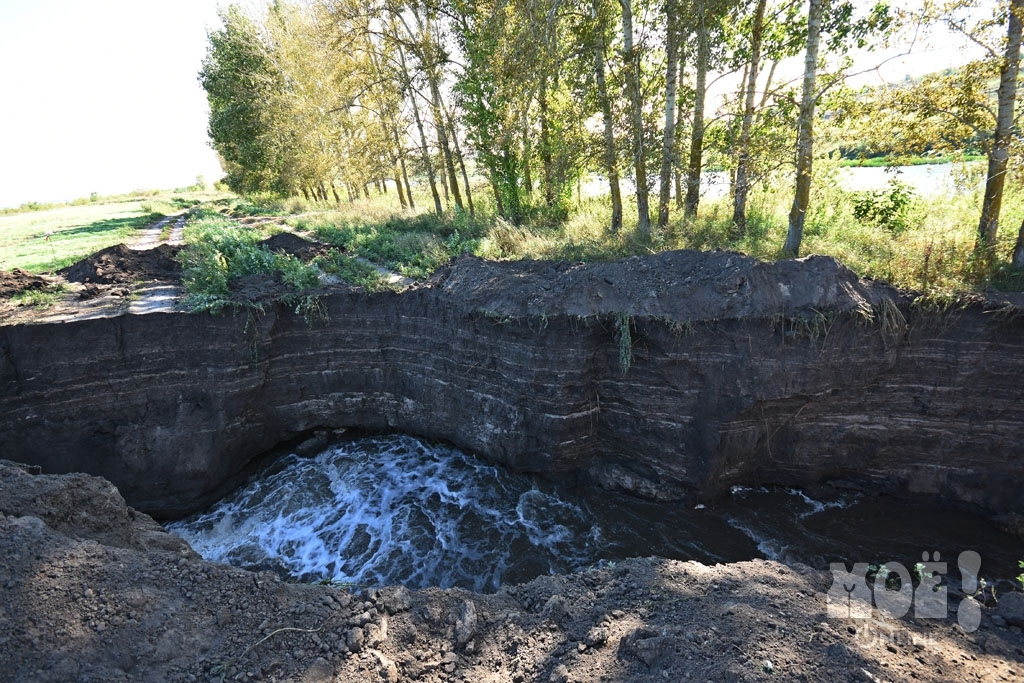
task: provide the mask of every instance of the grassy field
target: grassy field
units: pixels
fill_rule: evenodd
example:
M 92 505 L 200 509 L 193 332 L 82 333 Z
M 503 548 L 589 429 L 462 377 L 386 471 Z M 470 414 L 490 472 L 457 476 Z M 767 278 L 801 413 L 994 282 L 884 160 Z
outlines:
M 625 204 L 626 225 L 616 234 L 609 233 L 610 209 L 604 198 L 576 201 L 566 218 L 553 218 L 540 207 L 518 226 L 495 216 L 487 187 L 475 188 L 476 217 L 452 210 L 436 217 L 425 192 L 417 196 L 418 210 L 401 210 L 394 192 L 335 206 L 294 199 L 208 197 L 185 231 L 190 250 L 182 257 L 195 308 L 216 308 L 226 297 L 226 282 L 239 275 L 281 271 L 292 289 L 298 292 L 329 274 L 372 290 L 383 285 L 367 260 L 408 277 L 423 279 L 463 252 L 494 260 L 523 258 L 598 261 L 674 249 L 728 249 L 766 260 L 779 259 L 793 190 L 784 178 L 773 185 L 757 186 L 750 196 L 747 231 L 739 234 L 732 225 L 730 200 L 702 201 L 698 219 L 685 222 L 676 208 L 666 229 L 655 229 L 650 239 L 640 239 L 635 232 L 635 205 Z M 991 270 L 977 266 L 974 251 L 984 165 L 965 164 L 961 189 L 942 197 L 921 197 L 894 178 L 887 189 L 859 192 L 844 190 L 836 181 L 839 164 L 819 164 L 816 173 L 801 253 L 832 255 L 863 276 L 877 278 L 939 298 L 992 289 L 1023 291 L 1024 276 L 1006 264 L 1024 213 L 1024 190 L 1018 182 L 1010 183 L 1004 201 L 997 260 Z M 0 270 L 15 267 L 37 272 L 57 269 L 103 247 L 134 239 L 139 230 L 163 214 L 178 211 L 201 198 L 183 195 L 101 205 L 78 206 L 0 217 Z M 272 223 L 284 224 L 338 248 L 310 265 L 264 254 L 255 243 L 275 230 Z M 273 222 L 260 228 L 241 226 L 221 214 L 237 218 L 249 216 L 273 217 Z
M 17 268 L 36 273 L 51 272 L 67 266 L 88 255 L 104 248 L 123 242 L 131 242 L 139 236 L 141 230 L 164 216 L 178 213 L 199 202 L 223 195 L 204 193 L 162 193 L 151 196 L 69 206 L 0 216 L 0 271 Z

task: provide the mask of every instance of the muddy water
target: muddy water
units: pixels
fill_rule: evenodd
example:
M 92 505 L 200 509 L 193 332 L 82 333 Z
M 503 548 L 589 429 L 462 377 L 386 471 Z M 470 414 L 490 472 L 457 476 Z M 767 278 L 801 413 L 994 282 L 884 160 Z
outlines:
M 522 582 L 543 574 L 567 572 L 629 557 L 654 555 L 712 563 L 737 561 L 759 557 L 800 561 L 825 570 L 831 562 L 901 562 L 911 568 L 924 552 L 938 552 L 950 562 L 950 576 L 956 576 L 955 558 L 962 550 L 975 549 L 982 557 L 981 577 L 1015 577 L 1017 559 L 1024 558 L 1024 545 L 977 514 L 942 508 L 930 502 L 904 502 L 847 491 L 815 492 L 814 496 L 792 489 L 735 489 L 729 496 L 706 506 L 655 503 L 606 492 L 582 493 L 486 464 L 451 448 L 401 435 L 342 442 L 309 459 L 288 455 L 255 480 L 206 511 L 168 526 L 206 558 L 247 568 L 270 569 L 303 581 L 328 580 L 359 585 L 458 586 L 488 593 L 504 583 Z

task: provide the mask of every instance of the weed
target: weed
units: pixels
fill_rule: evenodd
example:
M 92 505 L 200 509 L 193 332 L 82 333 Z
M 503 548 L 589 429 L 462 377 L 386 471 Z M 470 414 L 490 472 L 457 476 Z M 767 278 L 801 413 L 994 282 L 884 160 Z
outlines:
M 68 289 L 63 285 L 59 284 L 54 286 L 43 289 L 27 289 L 16 293 L 10 298 L 11 302 L 19 306 L 29 306 L 39 308 L 47 308 L 52 306 L 62 300 Z
M 317 286 L 320 280 L 320 272 L 315 266 L 304 263 L 292 255 L 272 252 L 257 245 L 264 235 L 259 229 L 241 226 L 221 216 L 195 218 L 186 225 L 185 236 L 187 247 L 177 256 L 183 267 L 182 277 L 187 293 L 184 304 L 189 310 L 217 312 L 229 304 L 229 283 L 236 278 L 255 274 L 276 275 L 288 290 L 287 300 L 302 306 L 299 296 L 304 292 Z M 312 310 L 317 307 L 304 306 L 304 310 Z
M 332 249 L 328 253 L 318 256 L 313 263 L 324 272 L 333 275 L 354 286 L 363 288 L 372 292 L 381 291 L 389 288 L 388 283 L 372 265 L 337 250 Z

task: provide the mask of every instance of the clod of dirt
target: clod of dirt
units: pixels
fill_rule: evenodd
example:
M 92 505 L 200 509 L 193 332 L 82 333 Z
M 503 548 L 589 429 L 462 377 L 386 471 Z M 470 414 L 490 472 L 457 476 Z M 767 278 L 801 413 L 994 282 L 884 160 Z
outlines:
M 182 266 L 174 259 L 180 248 L 164 244 L 148 250 L 132 250 L 123 244 L 119 244 L 100 251 L 60 271 L 70 282 L 101 284 L 131 284 L 140 281 L 176 282 L 180 280 Z
M 332 248 L 327 245 L 311 241 L 289 232 L 280 232 L 260 242 L 259 246 L 273 252 L 289 254 L 304 261 L 308 261 Z
M 20 292 L 30 290 L 44 290 L 48 285 L 47 281 L 42 277 L 29 273 L 17 268 L 10 271 L 0 271 L 0 298 L 8 298 Z

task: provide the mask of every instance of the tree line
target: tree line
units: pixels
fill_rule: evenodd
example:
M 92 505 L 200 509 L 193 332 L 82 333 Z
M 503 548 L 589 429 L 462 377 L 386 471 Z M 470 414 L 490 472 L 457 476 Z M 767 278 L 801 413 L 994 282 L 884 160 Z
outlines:
M 624 196 L 635 196 L 636 229 L 642 239 L 668 224 L 673 210 L 690 219 L 700 210 L 700 173 L 711 165 L 729 171 L 733 230 L 746 231 L 748 194 L 757 183 L 781 174 L 791 180 L 793 199 L 783 253 L 798 256 L 809 203 L 814 159 L 823 153 L 821 126 L 830 129 L 830 141 L 843 134 L 894 146 L 936 148 L 967 135 L 988 157 L 987 181 L 978 229 L 978 250 L 993 256 L 1004 186 L 1018 138 L 1016 106 L 1024 0 L 927 0 L 913 11 L 884 4 L 827 0 L 277 0 L 256 8 L 233 5 L 221 10 L 222 27 L 210 32 L 208 52 L 199 76 L 210 103 L 209 132 L 233 190 L 244 193 L 266 192 L 339 202 L 393 186 L 403 207 L 415 208 L 411 177 L 424 179 L 434 211 L 476 212 L 471 177 L 485 178 L 496 213 L 515 223 L 539 213 L 555 221 L 567 215 L 573 193 L 585 177 L 599 173 L 611 204 L 610 232 L 623 229 Z M 889 44 L 904 32 L 941 24 L 984 48 L 983 57 L 951 72 L 857 94 L 843 85 L 851 69 L 850 52 Z M 709 100 L 723 76 L 738 84 L 718 103 Z M 803 60 L 802 76 L 793 80 L 783 76 L 786 61 Z M 1024 223 L 1012 262 L 1024 267 Z

